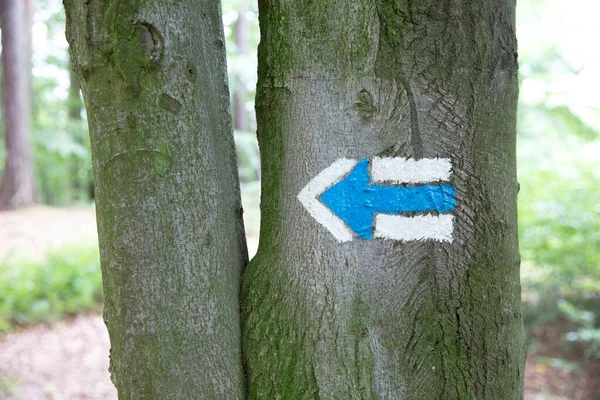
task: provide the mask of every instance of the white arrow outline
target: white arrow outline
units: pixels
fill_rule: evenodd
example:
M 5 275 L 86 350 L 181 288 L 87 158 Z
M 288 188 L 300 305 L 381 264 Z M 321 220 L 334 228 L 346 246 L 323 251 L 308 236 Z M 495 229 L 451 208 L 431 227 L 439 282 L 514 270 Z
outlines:
M 322 171 L 307 184 L 300 192 L 297 197 L 298 199 L 314 219 L 330 231 L 339 242 L 343 242 L 352 241 L 354 237 L 353 233 L 342 220 L 338 217 L 327 207 L 319 201 L 318 197 L 326 190 L 338 182 L 343 178 L 355 167 L 358 162 L 357 160 L 341 158 Z

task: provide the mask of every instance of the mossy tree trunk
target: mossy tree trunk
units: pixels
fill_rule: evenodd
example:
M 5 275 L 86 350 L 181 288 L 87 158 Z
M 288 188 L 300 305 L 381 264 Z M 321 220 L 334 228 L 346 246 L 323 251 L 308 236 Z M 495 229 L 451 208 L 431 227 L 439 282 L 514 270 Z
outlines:
M 241 271 L 247 260 L 230 112 L 220 5 L 213 1 L 126 0 L 65 0 L 68 39 L 70 43 L 72 63 L 80 81 L 89 121 L 93 163 L 99 239 L 105 298 L 104 315 L 111 341 L 111 377 L 122 399 L 238 399 L 243 397 L 243 381 L 239 313 L 239 287 Z
M 311 1 L 259 0 L 261 37 L 256 108 L 263 173 L 259 251 L 246 270 L 243 288 L 243 336 L 250 399 L 522 399 L 525 352 L 520 299 L 515 141 L 518 88 L 515 28 L 515 4 L 513 0 L 354 0 Z M 452 164 L 451 184 L 456 188 L 452 241 L 354 240 L 342 243 L 311 217 L 296 196 L 311 179 L 340 158 L 370 159 L 374 157 L 449 158 Z
M 30 82 L 31 66 L 30 62 L 31 52 L 31 23 L 30 2 L 19 0 L 0 0 L 0 12 L 2 32 L 2 111 L 6 157 L 0 184 L 0 210 L 13 209 L 32 205 L 36 199 L 34 167 L 31 145 L 30 131 L 31 105 L 31 87 Z

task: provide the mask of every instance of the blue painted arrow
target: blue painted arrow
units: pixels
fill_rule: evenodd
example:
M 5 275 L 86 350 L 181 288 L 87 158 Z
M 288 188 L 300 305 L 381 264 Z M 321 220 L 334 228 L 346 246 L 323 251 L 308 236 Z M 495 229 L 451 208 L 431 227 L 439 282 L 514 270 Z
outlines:
M 326 205 L 354 231 L 359 237 L 370 240 L 373 236 L 373 219 L 375 213 L 396 214 L 435 211 L 443 214 L 453 210 L 456 205 L 456 190 L 454 186 L 444 184 L 438 185 L 408 186 L 387 186 L 371 184 L 368 169 L 368 159 L 362 159 L 346 178 L 329 188 L 320 197 L 321 201 Z

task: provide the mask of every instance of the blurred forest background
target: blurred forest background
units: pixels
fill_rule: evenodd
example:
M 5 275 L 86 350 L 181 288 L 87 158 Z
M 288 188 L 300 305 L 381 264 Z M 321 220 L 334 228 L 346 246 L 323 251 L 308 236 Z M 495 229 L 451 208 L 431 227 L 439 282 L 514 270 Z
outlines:
M 529 349 L 526 377 L 526 399 L 600 399 L 600 165 L 600 53 L 596 49 L 600 28 L 596 20 L 600 6 L 592 0 L 572 0 L 568 5 L 558 0 L 520 0 L 518 4 L 518 30 L 521 91 L 518 122 L 519 202 L 520 243 L 522 263 L 523 304 Z M 94 221 L 91 159 L 85 112 L 76 79 L 70 70 L 63 9 L 60 0 L 23 0 L 32 6 L 29 21 L 22 25 L 20 34 L 31 39 L 31 61 L 26 68 L 31 113 L 28 120 L 37 205 L 16 210 L 0 211 L 0 398 L 107 399 L 115 396 L 106 372 L 108 344 L 101 318 L 101 281 Z M 256 3 L 248 0 L 223 0 L 223 19 L 227 41 L 229 79 L 247 232 L 251 253 L 255 250 L 258 238 L 260 169 L 253 104 L 256 81 L 256 49 L 259 39 Z M 0 125 L 0 172 L 6 165 L 5 125 Z

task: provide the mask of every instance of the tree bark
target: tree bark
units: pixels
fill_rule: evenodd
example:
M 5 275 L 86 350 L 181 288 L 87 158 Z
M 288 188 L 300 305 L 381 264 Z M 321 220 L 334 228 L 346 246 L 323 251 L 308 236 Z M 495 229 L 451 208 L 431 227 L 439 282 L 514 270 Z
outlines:
M 239 314 L 239 277 L 247 258 L 230 110 L 220 6 L 218 2 L 202 0 L 175 2 L 165 0 L 137 1 L 65 0 L 67 35 L 72 50 L 72 62 L 80 81 L 89 121 L 94 172 L 97 218 L 105 300 L 104 315 L 111 341 L 111 377 L 122 399 L 239 399 L 243 397 L 243 382 Z
M 243 294 L 243 335 L 250 399 L 522 399 L 525 351 L 520 298 L 516 195 L 516 112 L 518 88 L 514 0 L 451 1 L 413 0 L 373 0 L 305 2 L 259 0 L 261 38 L 256 108 L 262 167 L 261 232 L 258 253 L 245 271 Z M 358 239 L 342 243 L 312 218 L 296 196 L 312 178 L 341 158 L 372 160 L 375 156 L 419 159 L 444 157 L 452 162 L 451 184 L 456 188 L 452 241 Z
M 0 210 L 24 207 L 36 203 L 34 167 L 31 148 L 30 129 L 30 70 L 31 33 L 27 30 L 31 28 L 27 19 L 29 15 L 29 3 L 21 0 L 0 0 L 0 13 L 2 32 L 2 44 L 3 86 L 2 90 L 3 106 L 3 114 L 5 133 L 6 160 L 0 184 Z

